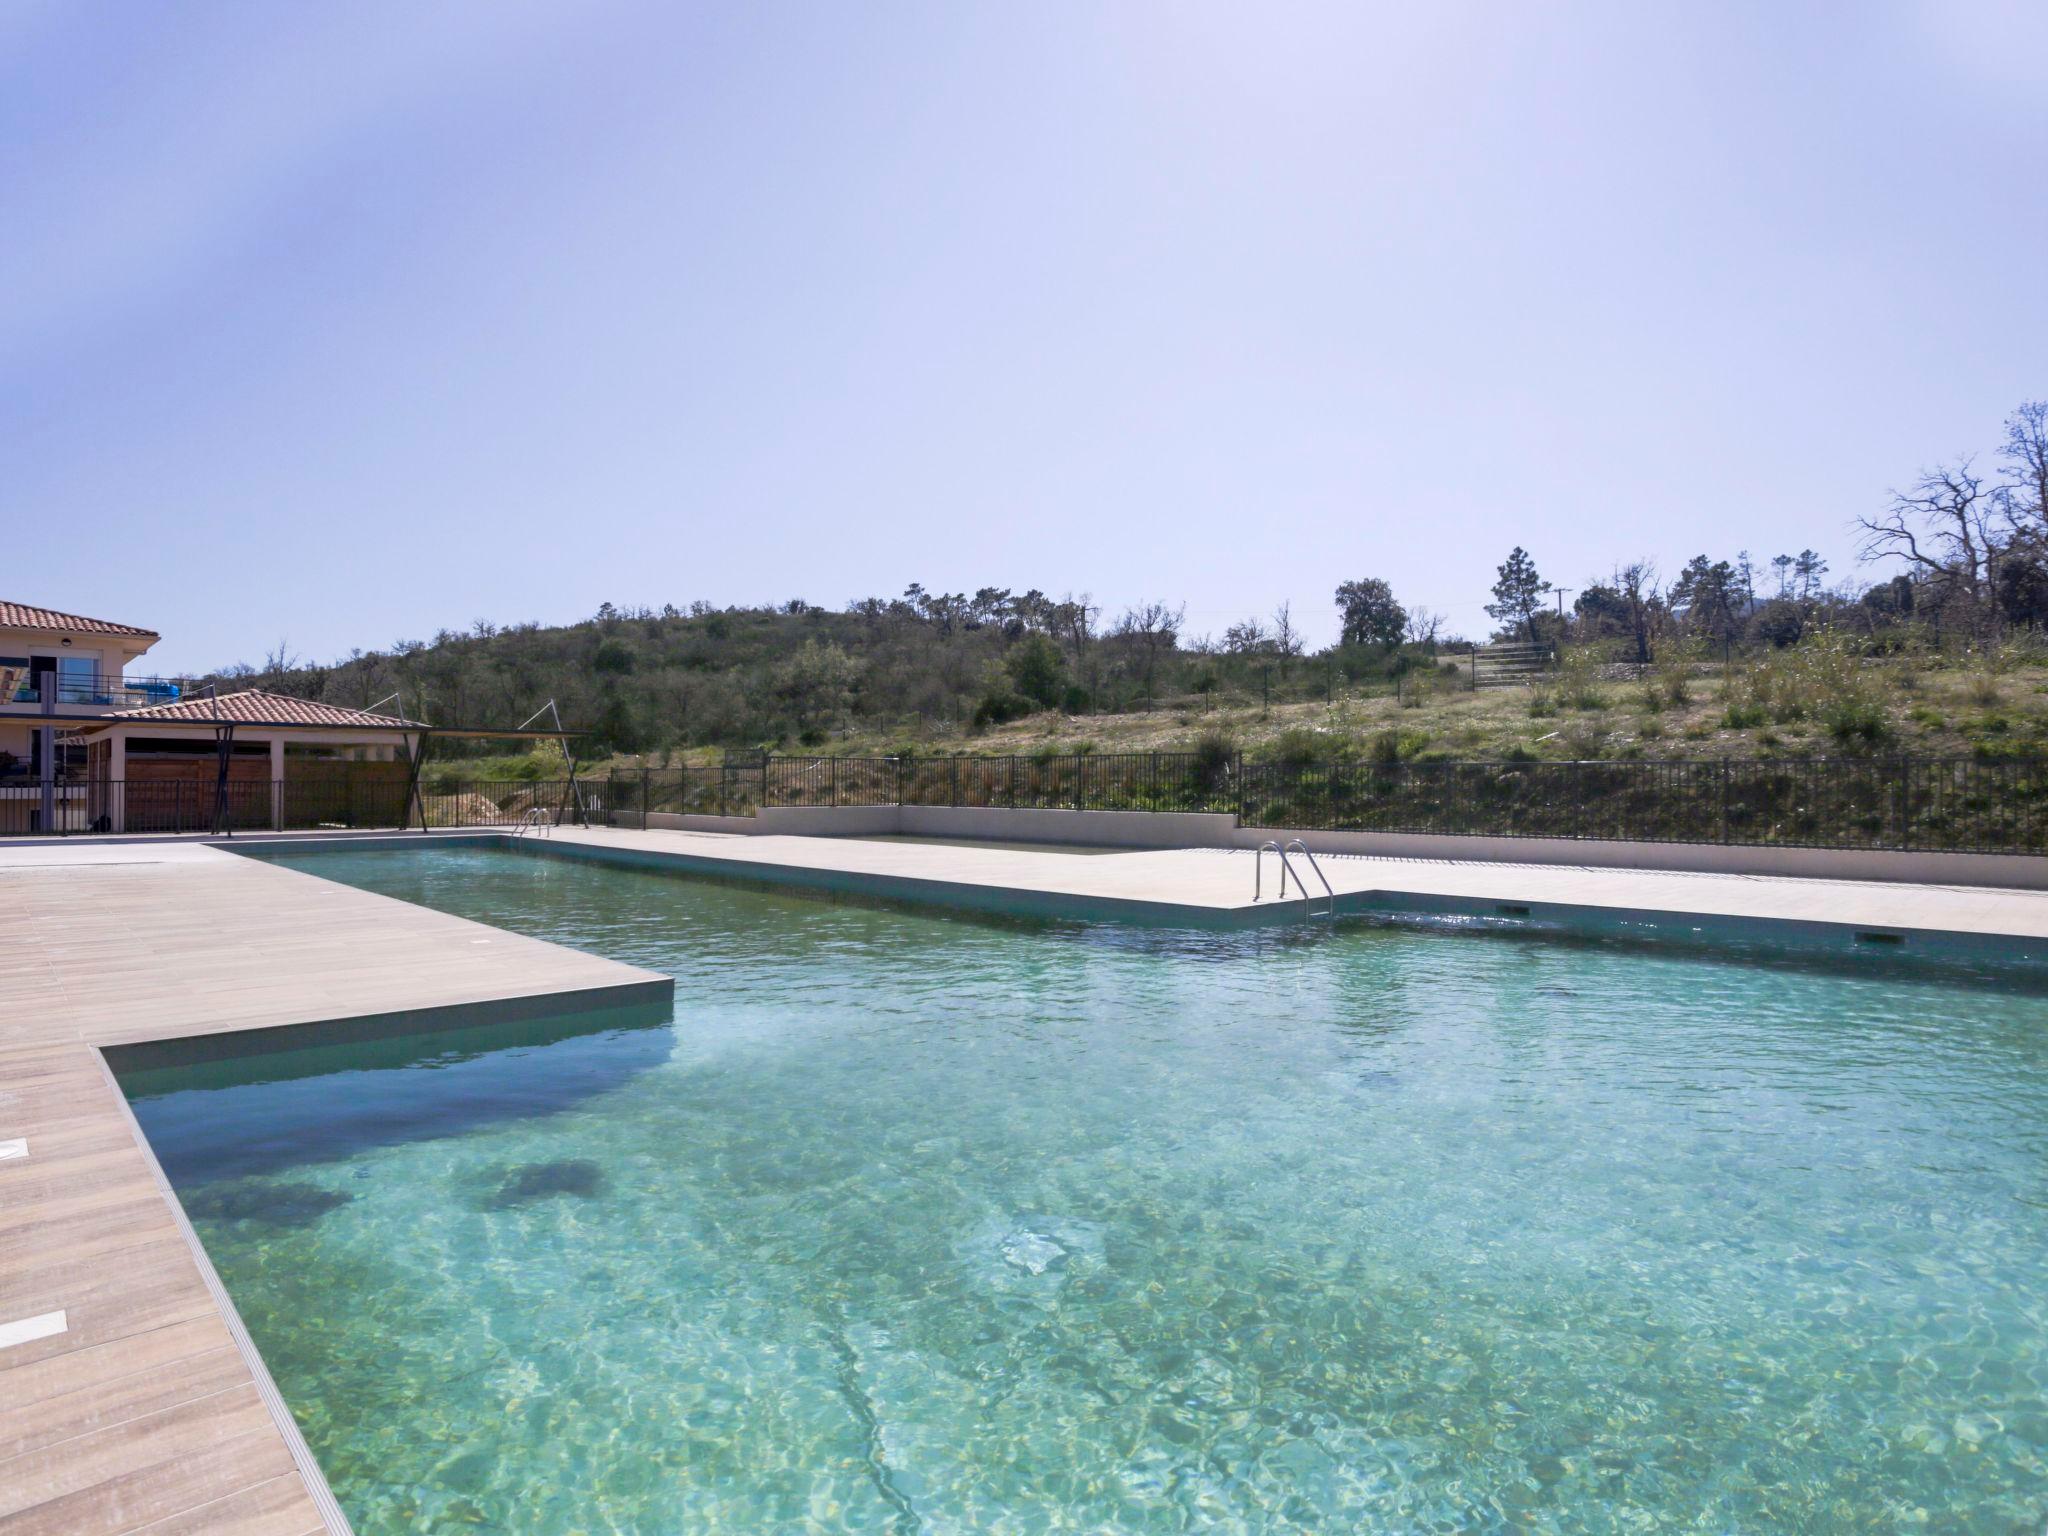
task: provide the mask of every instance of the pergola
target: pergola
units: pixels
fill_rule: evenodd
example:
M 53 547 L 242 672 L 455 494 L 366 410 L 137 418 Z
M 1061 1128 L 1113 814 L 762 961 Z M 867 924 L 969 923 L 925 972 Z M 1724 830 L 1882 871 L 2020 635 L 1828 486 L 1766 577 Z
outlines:
M 420 721 L 251 689 L 223 695 L 210 694 L 111 714 L 44 713 L 38 723 L 70 725 L 58 734 L 66 740 L 105 747 L 100 779 L 116 783 L 124 778 L 126 744 L 130 736 L 212 738 L 215 761 L 211 821 L 214 834 L 230 835 L 230 771 L 237 739 L 259 738 L 270 744 L 273 782 L 284 782 L 284 745 L 291 740 L 317 746 L 391 745 L 403 753 L 408 765 L 403 825 L 410 828 L 416 813 L 421 831 L 429 828 L 419 778 L 431 741 L 437 737 L 486 740 L 556 740 L 562 748 L 572 795 L 577 774 L 569 743 L 584 733 L 561 728 L 558 714 L 552 729 L 534 728 L 532 719 L 519 728 L 436 726 Z

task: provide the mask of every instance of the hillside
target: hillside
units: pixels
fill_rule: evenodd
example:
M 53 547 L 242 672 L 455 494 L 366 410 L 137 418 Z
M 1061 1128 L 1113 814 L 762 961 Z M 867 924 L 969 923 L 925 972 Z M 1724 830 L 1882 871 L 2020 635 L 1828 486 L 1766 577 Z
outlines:
M 1180 645 L 1176 636 L 1126 624 L 1064 644 L 1047 628 L 968 614 L 948 622 L 904 612 L 791 608 L 603 615 L 581 625 L 481 630 L 322 667 L 279 667 L 249 675 L 292 693 L 362 706 L 401 690 L 405 707 L 441 724 L 515 726 L 552 696 L 569 724 L 589 730 L 578 758 L 603 765 L 700 761 L 734 748 L 856 755 L 1171 750 L 1205 742 L 1277 759 L 1596 759 L 1877 755 L 2004 757 L 2048 754 L 2048 657 L 2034 631 L 2019 631 L 1993 646 L 1943 646 L 1912 630 L 1811 629 L 1793 643 L 1707 651 L 1681 634 L 1664 637 L 1650 666 L 1615 659 L 1628 648 L 1612 638 L 1564 645 L 1561 664 L 1531 687 L 1470 690 L 1466 658 L 1445 643 L 1339 647 L 1313 656 Z M 532 759 L 465 760 L 463 743 L 443 739 L 437 776 L 558 773 L 552 748 Z

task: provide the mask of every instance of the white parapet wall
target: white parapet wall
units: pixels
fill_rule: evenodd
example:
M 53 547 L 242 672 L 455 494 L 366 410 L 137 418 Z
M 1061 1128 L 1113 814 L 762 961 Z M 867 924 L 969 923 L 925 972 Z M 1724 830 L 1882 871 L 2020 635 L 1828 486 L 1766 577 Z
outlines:
M 1240 828 L 1229 814 L 1122 811 L 1088 811 L 929 806 L 764 808 L 751 818 L 652 813 L 650 828 L 740 834 L 856 837 L 901 836 L 1118 848 L 1249 848 L 1299 837 L 1315 852 L 1448 861 L 1520 863 L 2048 890 L 2048 857 L 1888 850 L 1840 850 L 1792 847 Z M 639 816 L 616 812 L 617 824 L 638 826 Z
M 653 812 L 645 817 L 645 829 L 721 833 L 736 835 L 758 835 L 762 830 L 752 817 Z M 616 810 L 611 813 L 611 824 L 642 830 L 643 819 L 640 813 Z
M 755 818 L 762 834 L 838 836 L 903 835 L 975 841 L 1005 841 L 1137 848 L 1232 847 L 1236 818 L 1226 814 L 1125 811 L 1086 811 L 933 806 L 763 808 Z

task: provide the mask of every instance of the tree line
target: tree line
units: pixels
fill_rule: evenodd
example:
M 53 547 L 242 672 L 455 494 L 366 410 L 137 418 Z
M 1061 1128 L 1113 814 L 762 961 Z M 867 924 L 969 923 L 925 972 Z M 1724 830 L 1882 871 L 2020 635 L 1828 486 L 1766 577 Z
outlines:
M 1820 626 L 1893 644 L 1915 636 L 1938 648 L 1951 643 L 1984 644 L 2012 631 L 2048 627 L 2048 402 L 2030 400 L 2012 411 L 1988 472 L 1969 456 L 1934 464 L 1875 513 L 1854 519 L 1861 560 L 1893 572 L 1873 582 L 1828 586 L 1828 563 L 1813 548 L 1758 559 L 1745 549 L 1731 559 L 1695 554 L 1666 582 L 1650 560 L 1633 560 L 1569 589 L 1544 580 L 1528 552 L 1517 546 L 1499 568 L 1486 611 L 1495 622 L 1494 640 L 1541 644 L 1609 644 L 1629 660 L 1651 662 L 1660 646 L 1681 642 L 1719 649 L 1790 646 Z
M 1401 602 L 1385 578 L 1360 575 L 1334 588 L 1338 643 L 1311 654 L 1289 603 L 1211 636 L 1189 634 L 1183 605 L 1153 600 L 1108 615 L 1088 596 L 989 586 L 952 593 L 913 583 L 898 597 L 861 597 L 836 610 L 796 598 L 774 606 L 621 608 L 608 603 L 578 624 L 475 624 L 321 664 L 277 648 L 260 664 L 224 668 L 217 680 L 364 708 L 395 693 L 404 712 L 447 726 L 514 727 L 550 698 L 599 751 L 644 752 L 704 745 L 822 745 L 848 729 L 916 734 L 993 726 L 1046 711 L 1080 715 L 1205 704 L 1231 698 L 1287 702 L 1434 673 L 1473 643 L 1449 631 L 1442 614 Z M 1893 573 L 1868 585 L 1827 585 L 1828 564 L 1813 548 L 1763 557 L 1695 555 L 1667 580 L 1644 558 L 1566 588 L 1545 580 L 1528 550 L 1517 547 L 1499 567 L 1487 606 L 1495 641 L 1600 646 L 1615 659 L 1649 663 L 1666 647 L 1786 647 L 1820 626 L 1888 645 L 1915 634 L 1936 643 L 1981 643 L 2011 629 L 2048 627 L 2048 402 L 2027 402 L 2010 415 L 1989 471 L 1966 458 L 1935 465 L 1857 525 L 1865 561 L 1889 563 Z

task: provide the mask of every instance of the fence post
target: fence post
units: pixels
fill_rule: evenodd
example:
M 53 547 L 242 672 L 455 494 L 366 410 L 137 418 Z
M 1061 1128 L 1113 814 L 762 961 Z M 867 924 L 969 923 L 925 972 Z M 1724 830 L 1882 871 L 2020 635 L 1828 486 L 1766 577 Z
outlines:
M 1075 807 L 1077 811 L 1086 811 L 1086 769 L 1087 757 L 1082 754 L 1075 754 Z
M 960 803 L 960 760 L 957 754 L 950 759 L 950 773 L 951 785 L 950 792 L 951 804 L 952 808 L 958 808 Z
M 1720 840 L 1724 845 L 1731 840 L 1731 830 L 1729 809 L 1731 760 L 1725 756 L 1721 760 L 1720 808 L 1719 813 L 1721 835 Z

